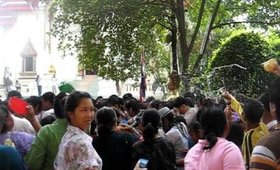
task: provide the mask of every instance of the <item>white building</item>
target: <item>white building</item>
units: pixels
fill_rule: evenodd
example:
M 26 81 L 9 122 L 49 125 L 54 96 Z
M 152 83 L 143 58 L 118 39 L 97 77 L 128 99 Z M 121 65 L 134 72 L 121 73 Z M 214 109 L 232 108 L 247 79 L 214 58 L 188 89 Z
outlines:
M 49 21 L 47 13 L 43 5 L 38 4 L 38 0 L 0 0 L 0 95 L 5 96 L 4 78 L 8 77 L 13 84 L 9 87 L 15 90 L 15 83 L 18 79 L 22 87 L 20 92 L 25 96 L 34 95 L 38 95 L 35 79 L 36 75 L 40 75 L 42 78 L 43 92 L 47 91 L 51 91 L 51 78 L 54 70 L 59 83 L 59 81 L 67 81 L 72 80 L 75 78 L 77 71 L 77 61 L 69 56 L 67 56 L 63 59 L 55 47 L 55 39 L 46 34 L 49 30 Z

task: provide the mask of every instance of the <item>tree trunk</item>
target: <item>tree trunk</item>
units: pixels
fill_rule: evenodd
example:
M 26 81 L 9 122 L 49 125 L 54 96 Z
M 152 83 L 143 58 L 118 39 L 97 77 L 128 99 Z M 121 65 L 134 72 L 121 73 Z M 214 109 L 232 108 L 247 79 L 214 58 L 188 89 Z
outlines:
M 118 80 L 115 81 L 116 85 L 116 89 L 118 96 L 121 96 L 122 94 L 121 90 L 120 81 Z
M 184 4 L 184 0 L 177 0 L 177 6 L 176 15 L 178 23 L 179 38 L 180 42 L 180 46 L 182 58 L 182 81 L 184 88 L 185 92 L 188 88 L 189 90 L 189 80 L 186 79 L 187 76 L 188 78 L 188 72 L 189 56 L 187 50 L 188 52 L 188 47 L 186 39 L 186 30 L 185 13 Z
M 218 13 L 219 8 L 221 3 L 221 0 L 217 0 L 214 10 L 211 16 L 210 17 L 209 22 L 207 26 L 203 40 L 201 46 L 198 58 L 197 59 L 194 66 L 194 72 L 198 72 L 198 68 L 201 61 L 204 55 L 209 38 L 210 34 L 211 33 L 214 22 Z
M 177 55 L 177 32 L 176 19 L 174 15 L 173 15 L 171 19 L 172 20 L 171 23 L 172 21 L 171 36 L 171 40 L 172 56 L 172 71 L 170 72 L 175 71 L 178 73 L 178 67 L 177 60 L 178 62 Z

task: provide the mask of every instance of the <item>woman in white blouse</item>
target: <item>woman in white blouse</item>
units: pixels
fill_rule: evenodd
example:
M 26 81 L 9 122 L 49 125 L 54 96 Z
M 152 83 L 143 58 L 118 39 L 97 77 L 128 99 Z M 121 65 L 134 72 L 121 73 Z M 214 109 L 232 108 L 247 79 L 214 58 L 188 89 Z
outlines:
M 92 145 L 92 138 L 84 132 L 89 128 L 89 127 L 93 118 L 93 114 L 94 106 L 91 97 L 88 93 L 76 91 L 69 95 L 66 101 L 65 107 L 69 124 L 67 128 L 67 131 L 63 137 L 61 143 L 59 147 L 59 151 L 56 157 L 54 164 L 54 168 L 58 170 L 102 170 L 102 161 L 101 159 Z

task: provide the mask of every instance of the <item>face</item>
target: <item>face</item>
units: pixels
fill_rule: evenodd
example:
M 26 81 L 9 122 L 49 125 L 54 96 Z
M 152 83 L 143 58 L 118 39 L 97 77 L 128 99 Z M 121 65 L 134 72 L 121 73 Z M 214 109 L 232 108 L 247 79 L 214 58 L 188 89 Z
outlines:
M 201 139 L 203 137 L 202 130 L 198 130 L 197 132 L 191 131 L 190 132 L 191 137 L 196 144 L 200 138 Z
M 88 129 L 91 123 L 93 118 L 94 108 L 93 104 L 91 99 L 87 98 L 84 98 L 83 100 L 82 98 L 78 106 L 75 110 L 74 112 L 70 112 L 69 115 L 70 121 L 72 126 L 78 127 L 79 128 L 84 131 Z
M 5 122 L 6 130 L 9 131 L 13 128 L 14 124 L 14 121 L 12 117 L 11 118 L 11 113 L 9 113 L 9 115 L 5 118 Z
M 47 110 L 51 108 L 51 106 L 50 102 L 43 99 L 41 100 L 42 102 L 42 110 Z
M 187 106 L 184 104 L 182 104 L 178 109 L 179 113 L 181 114 L 185 114 L 187 111 Z
M 274 120 L 277 120 L 276 109 L 276 108 L 275 104 L 270 102 L 269 104 L 270 110 L 271 115 Z
M 130 117 L 134 117 L 136 115 L 132 108 L 128 108 L 130 109 L 127 109 L 127 112 Z
M 167 119 L 162 119 L 162 127 L 164 132 L 166 133 L 171 129 L 172 125 Z

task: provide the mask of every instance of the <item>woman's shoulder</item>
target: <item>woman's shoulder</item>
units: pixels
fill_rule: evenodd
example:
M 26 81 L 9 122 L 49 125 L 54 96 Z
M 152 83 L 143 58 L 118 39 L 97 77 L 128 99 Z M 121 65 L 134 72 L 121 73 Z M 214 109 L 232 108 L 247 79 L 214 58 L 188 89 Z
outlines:
M 216 150 L 220 150 L 221 147 L 223 149 L 220 151 L 227 152 L 225 153 L 230 152 L 238 152 L 239 154 L 240 150 L 239 147 L 235 144 L 233 142 L 226 140 L 228 139 L 222 138 L 218 138 L 218 140 L 215 146 L 218 149 Z
M 121 140 L 124 140 L 130 143 L 134 143 L 139 140 L 138 139 L 137 137 L 136 137 L 132 134 L 128 132 L 113 132 L 113 136 L 114 135 Z
M 35 137 L 35 135 L 25 132 L 15 131 L 14 131 L 10 132 L 11 139 L 12 138 L 17 138 L 22 139 L 27 138 L 34 139 Z

